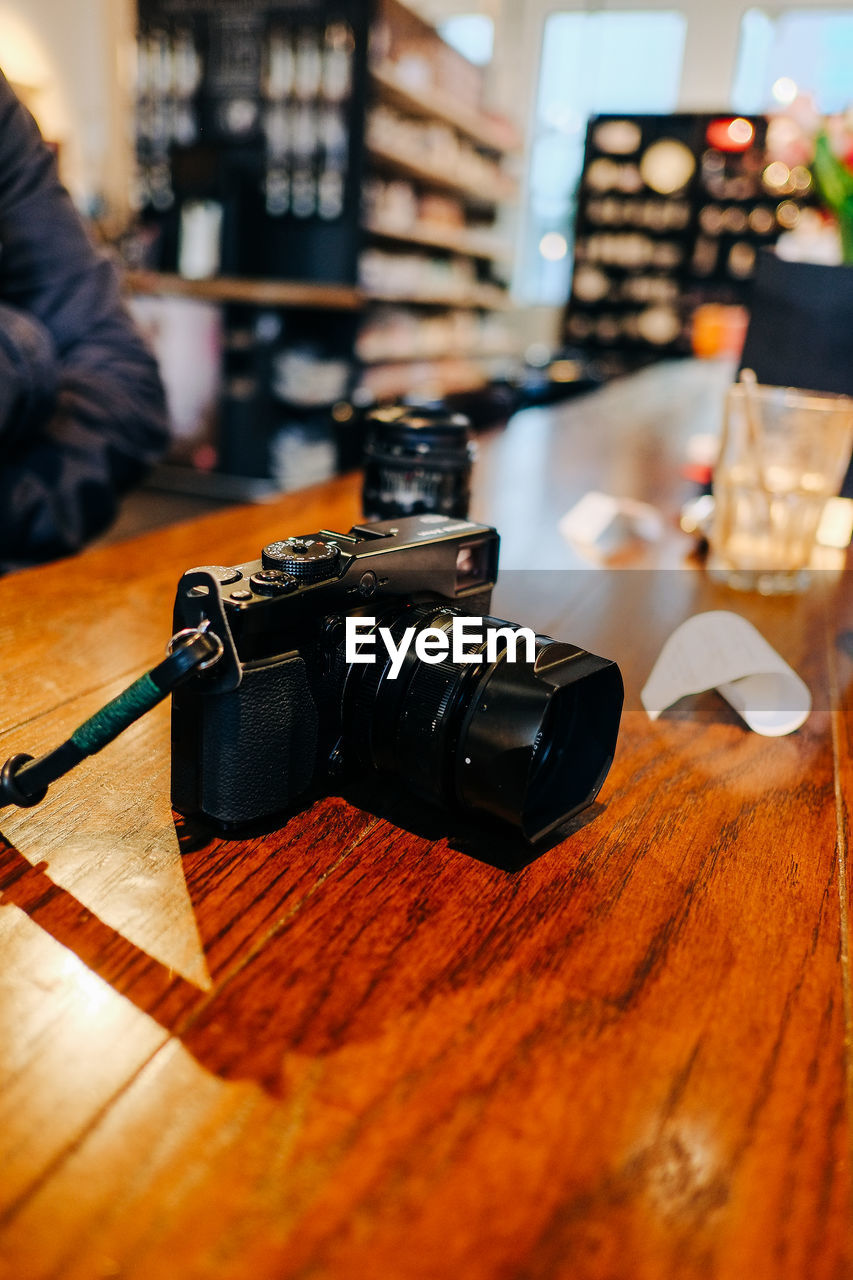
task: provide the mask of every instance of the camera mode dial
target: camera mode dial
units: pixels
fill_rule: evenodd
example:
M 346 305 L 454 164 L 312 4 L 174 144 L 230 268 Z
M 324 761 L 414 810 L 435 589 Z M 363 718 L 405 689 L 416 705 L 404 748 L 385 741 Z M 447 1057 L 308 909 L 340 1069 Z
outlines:
M 263 549 L 262 558 L 265 568 L 282 570 L 298 579 L 300 583 L 312 583 L 336 575 L 340 556 L 340 549 L 337 544 L 310 538 L 292 538 L 271 543 Z

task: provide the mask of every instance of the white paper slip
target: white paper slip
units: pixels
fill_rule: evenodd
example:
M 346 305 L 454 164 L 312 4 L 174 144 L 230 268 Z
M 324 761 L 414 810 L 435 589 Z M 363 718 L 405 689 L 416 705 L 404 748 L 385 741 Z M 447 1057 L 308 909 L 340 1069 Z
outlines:
M 559 530 L 563 537 L 584 552 L 590 553 L 597 559 L 604 559 L 618 553 L 635 540 L 654 542 L 660 539 L 663 528 L 661 514 L 648 504 L 628 499 L 619 499 L 594 489 L 586 493 L 559 521 Z
M 663 711 L 684 696 L 714 688 L 723 696 L 752 730 L 765 736 L 779 736 L 793 732 L 805 722 L 812 708 L 811 694 L 805 683 L 747 620 L 729 611 L 710 611 L 688 618 L 667 640 L 641 693 L 641 699 L 649 717 L 656 720 Z

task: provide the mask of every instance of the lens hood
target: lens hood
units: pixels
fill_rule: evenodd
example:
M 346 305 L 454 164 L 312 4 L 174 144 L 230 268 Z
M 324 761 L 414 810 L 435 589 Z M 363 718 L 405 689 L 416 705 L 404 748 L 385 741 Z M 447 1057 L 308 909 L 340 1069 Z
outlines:
M 349 670 L 343 702 L 344 738 L 350 758 L 361 767 L 396 776 L 420 796 L 447 807 L 487 813 L 519 830 L 530 844 L 539 841 L 594 799 L 606 777 L 615 751 L 623 700 L 623 683 L 617 665 L 568 643 L 537 635 L 533 661 L 510 661 L 505 636 L 488 662 L 485 640 L 476 664 L 445 661 L 433 666 L 420 661 L 410 646 L 397 678 L 390 678 L 387 662 Z M 398 610 L 384 621 L 398 640 L 406 627 L 448 629 L 462 610 L 436 602 Z M 481 620 L 484 634 L 519 630 L 517 624 L 487 616 Z
M 537 635 L 535 664 L 499 662 L 476 688 L 462 724 L 456 754 L 457 797 L 463 808 L 484 810 L 519 828 L 528 843 L 539 841 L 594 799 L 609 772 L 615 750 L 623 700 L 623 680 L 616 664 L 571 645 Z

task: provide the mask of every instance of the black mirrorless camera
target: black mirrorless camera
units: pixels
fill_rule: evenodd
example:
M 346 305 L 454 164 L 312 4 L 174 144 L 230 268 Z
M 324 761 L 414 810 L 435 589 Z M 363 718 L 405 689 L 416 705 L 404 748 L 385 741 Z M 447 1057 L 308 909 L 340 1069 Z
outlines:
M 223 643 L 224 658 L 173 696 L 172 802 L 177 811 L 210 819 L 223 830 L 284 813 L 312 788 L 326 789 L 342 772 L 375 771 L 447 809 L 487 813 L 520 830 L 530 843 L 543 837 L 596 797 L 613 759 L 623 699 L 622 677 L 616 664 L 576 647 L 487 615 L 497 572 L 499 537 L 490 527 L 433 514 L 355 526 L 347 533 L 327 531 L 272 542 L 257 560 L 235 566 L 204 566 L 182 576 L 175 608 L 175 629 L 206 624 Z M 466 618 L 458 650 L 454 632 Z

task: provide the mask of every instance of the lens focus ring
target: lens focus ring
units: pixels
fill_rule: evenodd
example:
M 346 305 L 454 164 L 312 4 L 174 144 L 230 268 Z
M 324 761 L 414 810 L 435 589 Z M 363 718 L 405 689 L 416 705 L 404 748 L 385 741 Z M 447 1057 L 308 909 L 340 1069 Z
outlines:
M 464 689 L 481 675 L 480 665 L 452 662 L 426 663 L 417 658 L 412 643 L 397 678 L 390 680 L 388 664 L 380 662 L 354 668 L 345 693 L 345 735 L 359 765 L 401 774 L 416 792 L 431 799 L 452 797 L 453 779 L 455 707 Z M 459 609 L 434 602 L 403 610 L 394 617 L 385 619 L 398 643 L 407 626 L 414 626 L 418 632 L 430 627 L 448 630 Z

